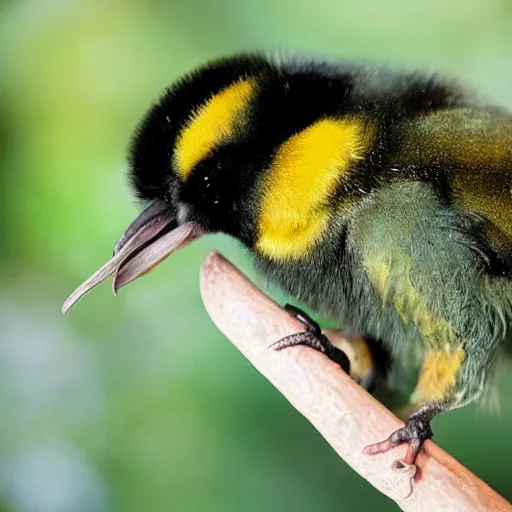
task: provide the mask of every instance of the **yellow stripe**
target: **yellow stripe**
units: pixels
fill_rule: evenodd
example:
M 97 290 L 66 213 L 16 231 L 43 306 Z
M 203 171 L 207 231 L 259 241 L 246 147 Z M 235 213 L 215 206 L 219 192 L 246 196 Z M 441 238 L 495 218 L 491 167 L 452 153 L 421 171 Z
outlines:
M 256 80 L 248 79 L 235 82 L 214 95 L 204 104 L 193 113 L 178 137 L 174 157 L 174 163 L 179 175 L 185 180 L 197 164 L 208 155 L 222 142 L 235 135 L 242 121 L 242 117 L 256 89 Z
M 306 254 L 321 237 L 325 231 L 332 208 L 329 207 L 328 198 L 344 175 L 348 174 L 354 161 L 362 158 L 363 151 L 369 145 L 373 130 L 367 128 L 361 119 L 339 119 L 327 118 L 317 122 L 288 139 L 278 148 L 268 173 L 264 188 L 258 227 L 258 237 L 256 248 L 264 255 L 276 260 L 296 259 Z
M 418 329 L 426 345 L 434 350 L 446 345 L 456 346 L 458 342 L 449 322 L 443 318 L 435 315 L 429 311 L 421 295 L 411 282 L 410 277 L 412 265 L 412 259 L 405 255 L 395 255 L 392 266 L 379 255 L 365 261 L 365 266 L 371 281 L 381 295 L 383 308 L 392 304 L 405 326 L 412 322 Z M 393 267 L 400 271 L 392 272 Z
M 457 376 L 465 359 L 465 352 L 461 346 L 457 346 L 452 349 L 447 350 L 427 352 L 424 358 L 418 384 L 414 394 L 413 400 L 417 403 L 426 403 L 445 398 L 452 392 L 456 385 Z

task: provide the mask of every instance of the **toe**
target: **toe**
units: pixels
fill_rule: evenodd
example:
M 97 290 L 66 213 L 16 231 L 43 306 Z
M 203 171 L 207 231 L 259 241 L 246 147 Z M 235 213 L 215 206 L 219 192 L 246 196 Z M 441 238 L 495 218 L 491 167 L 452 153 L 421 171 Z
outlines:
M 366 446 L 363 452 L 369 455 L 374 455 L 384 453 L 390 450 L 396 446 L 389 437 L 387 440 L 381 442 Z

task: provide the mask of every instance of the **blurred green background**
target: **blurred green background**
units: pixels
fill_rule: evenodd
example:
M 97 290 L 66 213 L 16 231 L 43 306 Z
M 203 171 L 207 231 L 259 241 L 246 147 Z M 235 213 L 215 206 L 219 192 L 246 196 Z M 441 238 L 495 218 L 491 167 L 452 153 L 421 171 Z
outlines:
M 199 296 L 198 271 L 206 251 L 216 247 L 252 275 L 250 261 L 235 244 L 221 237 L 205 239 L 189 247 L 114 299 L 107 285 L 96 290 L 65 318 L 59 306 L 70 291 L 109 257 L 114 241 L 138 211 L 126 184 L 125 149 L 134 126 L 152 100 L 178 75 L 210 58 L 245 49 L 292 49 L 332 57 L 381 59 L 393 63 L 437 69 L 464 78 L 492 100 L 512 108 L 512 4 L 507 0 L 335 1 L 136 0 L 0 0 L 0 499 L 2 512 L 127 511 L 269 511 L 392 510 L 396 508 L 340 460 L 310 424 L 218 333 L 205 313 Z M 510 434 L 512 425 L 511 379 L 509 371 L 501 381 L 501 415 L 494 416 L 473 406 L 438 418 L 434 423 L 437 442 L 508 498 L 512 499 Z

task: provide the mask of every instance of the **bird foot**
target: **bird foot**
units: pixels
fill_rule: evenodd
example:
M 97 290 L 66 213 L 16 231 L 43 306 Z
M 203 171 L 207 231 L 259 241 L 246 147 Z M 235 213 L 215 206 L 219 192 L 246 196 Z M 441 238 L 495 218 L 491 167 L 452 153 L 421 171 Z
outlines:
M 423 444 L 427 439 L 431 439 L 433 435 L 430 425 L 430 420 L 425 413 L 421 412 L 415 414 L 405 421 L 405 426 L 392 433 L 385 441 L 370 445 L 365 448 L 364 452 L 369 455 L 375 455 L 387 452 L 397 446 L 406 443 L 408 446 L 405 456 L 400 460 L 395 461 L 392 468 L 401 471 L 410 471 L 415 468 L 415 462 Z
M 306 331 L 286 336 L 269 346 L 278 351 L 291 347 L 299 345 L 308 346 L 324 354 L 337 364 L 348 374 L 350 370 L 350 362 L 345 353 L 333 345 L 329 340 L 322 332 L 320 326 L 305 313 L 297 307 L 288 304 L 283 308 L 306 327 Z

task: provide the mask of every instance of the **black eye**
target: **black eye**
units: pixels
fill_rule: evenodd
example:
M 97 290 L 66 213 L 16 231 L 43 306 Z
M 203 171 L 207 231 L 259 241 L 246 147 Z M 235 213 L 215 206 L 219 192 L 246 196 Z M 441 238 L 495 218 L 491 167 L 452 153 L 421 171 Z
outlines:
M 198 182 L 198 190 L 199 194 L 210 201 L 214 204 L 219 204 L 219 193 L 218 184 L 216 179 L 213 175 L 209 174 L 205 174 L 200 176 Z

